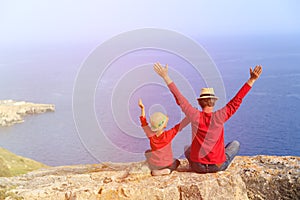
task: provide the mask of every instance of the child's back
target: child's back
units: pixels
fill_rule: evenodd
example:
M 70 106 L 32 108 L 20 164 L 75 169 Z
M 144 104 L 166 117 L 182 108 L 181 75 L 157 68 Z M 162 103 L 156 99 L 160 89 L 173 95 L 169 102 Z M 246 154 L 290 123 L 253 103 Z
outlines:
M 168 130 L 163 130 L 166 128 L 168 121 L 168 116 L 167 116 L 160 112 L 153 113 L 150 118 L 151 127 L 149 127 L 145 116 L 144 106 L 141 99 L 139 101 L 139 105 L 141 108 L 141 114 L 140 118 L 142 127 L 145 133 L 149 139 L 150 143 L 151 150 L 147 150 L 145 153 L 146 158 L 153 175 L 162 175 L 171 173 L 171 171 L 175 170 L 180 164 L 179 160 L 173 158 L 172 147 L 172 140 L 176 135 L 180 131 L 189 123 L 189 119 L 185 118 L 178 124 L 173 127 L 172 129 Z

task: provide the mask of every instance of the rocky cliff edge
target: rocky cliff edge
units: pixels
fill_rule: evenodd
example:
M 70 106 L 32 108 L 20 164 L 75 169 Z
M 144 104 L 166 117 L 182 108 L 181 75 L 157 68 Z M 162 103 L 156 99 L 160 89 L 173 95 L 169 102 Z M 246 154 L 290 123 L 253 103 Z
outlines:
M 242 156 L 237 156 L 226 171 L 222 172 L 207 174 L 199 174 L 189 171 L 187 160 L 182 159 L 178 170 L 169 175 L 158 177 L 151 176 L 150 171 L 145 162 L 123 163 L 107 163 L 88 165 L 83 165 L 54 167 L 37 170 L 21 176 L 6 178 L 4 177 L 0 178 L 0 193 L 4 199 L 47 199 L 64 200 L 87 199 L 91 200 L 96 199 L 130 200 L 139 199 L 167 199 L 174 200 L 193 199 L 197 200 L 220 199 L 275 199 L 300 199 L 300 158 L 291 156 L 279 157 L 281 156 L 256 156 L 252 157 Z

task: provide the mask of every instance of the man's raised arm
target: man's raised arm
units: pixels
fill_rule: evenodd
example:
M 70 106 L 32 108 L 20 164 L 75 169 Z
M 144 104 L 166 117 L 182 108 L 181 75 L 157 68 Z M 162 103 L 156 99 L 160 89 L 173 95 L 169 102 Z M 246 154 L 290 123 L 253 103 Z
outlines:
M 175 84 L 169 76 L 168 73 L 168 65 L 167 65 L 164 67 L 162 67 L 159 63 L 155 63 L 154 67 L 154 71 L 160 76 L 162 77 L 168 86 L 170 90 L 173 94 L 177 103 L 180 107 L 181 109 L 189 119 L 191 121 L 199 120 L 198 119 L 198 115 L 199 113 L 197 109 L 193 107 L 192 106 L 188 101 L 181 93 L 178 89 Z

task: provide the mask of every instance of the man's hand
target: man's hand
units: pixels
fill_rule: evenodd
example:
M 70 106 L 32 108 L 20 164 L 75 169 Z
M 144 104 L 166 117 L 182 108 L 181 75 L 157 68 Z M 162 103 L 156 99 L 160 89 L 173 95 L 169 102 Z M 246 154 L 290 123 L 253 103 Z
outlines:
M 251 67 L 250 70 L 250 79 L 255 80 L 257 80 L 260 76 L 262 72 L 262 67 L 263 66 L 259 65 L 255 67 L 253 71 Z
M 252 71 L 252 68 L 250 68 L 250 77 L 248 81 L 247 82 L 251 87 L 255 81 L 259 78 L 262 72 L 262 67 L 261 65 L 257 65 Z
M 169 76 L 168 73 L 168 67 L 167 63 L 165 67 L 162 67 L 160 63 L 155 63 L 154 66 L 154 70 L 157 74 L 163 78 L 167 85 L 171 83 L 172 83 L 172 81 Z
M 154 65 L 154 69 L 157 74 L 163 78 L 167 76 L 168 76 L 168 65 L 167 63 L 165 67 L 161 66 L 161 64 L 159 63 L 155 63 Z

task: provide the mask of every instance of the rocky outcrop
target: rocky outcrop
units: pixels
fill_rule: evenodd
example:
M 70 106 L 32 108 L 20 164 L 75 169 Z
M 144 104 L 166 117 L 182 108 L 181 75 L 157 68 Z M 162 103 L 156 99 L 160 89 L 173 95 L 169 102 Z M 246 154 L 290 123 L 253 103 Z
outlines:
M 55 106 L 51 104 L 37 104 L 21 101 L 22 102 L 18 102 L 11 100 L 0 100 L 0 126 L 9 126 L 14 124 L 23 122 L 24 121 L 23 117 L 26 115 L 30 114 L 34 114 L 43 113 L 49 111 L 53 111 L 55 110 Z
M 120 199 L 128 200 L 141 199 L 170 199 L 175 200 L 192 199 L 196 200 L 207 199 L 274 199 L 299 199 L 300 195 L 300 157 L 254 156 L 256 157 L 236 157 L 231 165 L 226 171 L 209 174 L 199 174 L 189 171 L 187 160 L 181 160 L 181 164 L 178 170 L 169 175 L 158 177 L 151 176 L 150 171 L 145 162 L 125 163 L 106 163 L 91 165 L 86 165 L 55 167 L 34 171 L 22 176 L 6 178 L 0 178 L 0 194 L 3 193 L 3 198 L 10 199 L 24 198 L 25 199 L 48 199 L 63 200 L 67 199 L 71 200 L 80 199 L 111 199 L 115 200 Z
M 249 199 L 294 199 L 300 199 L 300 157 L 293 157 L 289 156 L 285 157 L 267 156 L 257 156 L 255 157 L 238 157 L 235 162 L 237 172 L 242 178 L 246 186 Z

